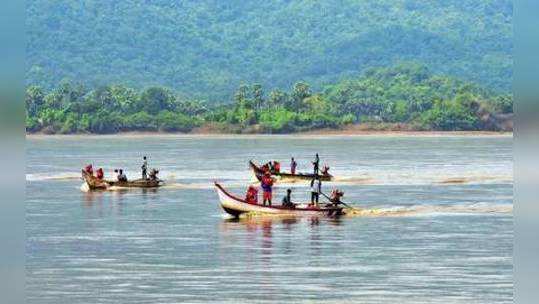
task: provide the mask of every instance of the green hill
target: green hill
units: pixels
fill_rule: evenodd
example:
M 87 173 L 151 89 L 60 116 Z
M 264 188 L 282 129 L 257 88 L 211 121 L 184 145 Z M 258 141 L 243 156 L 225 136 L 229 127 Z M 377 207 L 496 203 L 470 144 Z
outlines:
M 319 90 L 323 85 L 358 76 L 368 67 L 391 66 L 404 61 L 414 61 L 427 66 L 431 71 L 474 82 L 499 92 L 509 92 L 512 79 L 512 2 L 507 0 L 372 0 L 272 1 L 202 0 L 192 1 L 146 0 L 99 1 L 77 0 L 27 0 L 27 83 L 50 89 L 57 87 L 64 78 L 93 87 L 114 83 L 135 87 L 166 86 L 186 96 L 221 101 L 230 100 L 235 89 L 242 83 L 259 83 L 266 87 L 289 88 L 298 80 L 306 81 Z

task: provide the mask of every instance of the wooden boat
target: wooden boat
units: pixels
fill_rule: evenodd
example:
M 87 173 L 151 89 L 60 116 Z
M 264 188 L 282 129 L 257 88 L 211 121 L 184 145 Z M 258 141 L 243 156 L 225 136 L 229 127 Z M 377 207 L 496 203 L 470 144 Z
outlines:
M 83 169 L 82 172 L 82 178 L 84 179 L 90 190 L 105 190 L 113 186 L 117 187 L 134 188 L 156 188 L 161 186 L 165 183 L 161 179 L 152 180 L 148 179 L 146 180 L 142 179 L 138 179 L 129 181 L 111 181 L 102 179 L 102 180 L 90 174 Z
M 320 174 L 316 175 L 313 173 L 298 173 L 294 174 L 287 172 L 271 172 L 272 176 L 280 178 L 280 179 L 293 182 L 299 180 L 308 180 L 308 181 L 312 180 L 315 176 L 319 177 L 321 181 L 332 181 L 334 177 L 330 174 L 324 174 L 320 175 Z M 264 170 L 260 166 L 256 165 L 253 161 L 249 161 L 249 164 L 256 178 L 260 181 L 264 174 Z
M 230 193 L 219 184 L 215 182 L 215 186 L 219 197 L 221 208 L 227 213 L 235 217 L 239 217 L 241 214 L 248 213 L 275 215 L 304 216 L 302 215 L 310 216 L 314 215 L 323 216 L 339 216 L 344 215 L 343 207 L 327 206 L 315 206 L 307 204 L 296 204 L 294 208 L 287 207 L 279 205 L 267 206 L 249 203 L 243 199 Z

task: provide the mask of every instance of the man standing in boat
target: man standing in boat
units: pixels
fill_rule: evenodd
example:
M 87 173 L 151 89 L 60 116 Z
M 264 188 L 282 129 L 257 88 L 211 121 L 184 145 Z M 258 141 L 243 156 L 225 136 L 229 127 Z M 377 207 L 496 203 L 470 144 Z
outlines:
M 314 162 L 312 162 L 314 169 L 314 175 L 318 175 L 319 171 L 319 163 L 320 161 L 318 153 L 316 153 Z
M 291 159 L 290 170 L 291 168 L 291 174 L 296 174 L 297 163 L 294 158 L 293 156 Z
M 321 192 L 321 189 L 322 185 L 319 177 L 318 175 L 314 177 L 311 182 L 311 204 L 314 205 L 318 206 L 319 200 L 319 196 Z
M 271 177 L 271 173 L 267 170 L 261 180 L 261 186 L 263 190 L 263 204 L 265 207 L 267 201 L 269 202 L 269 206 L 273 205 L 272 204 L 272 192 L 273 180 Z
M 146 180 L 147 178 L 147 168 L 148 166 L 147 161 L 147 157 L 145 156 L 143 156 L 143 165 L 141 166 L 142 172 L 142 179 Z

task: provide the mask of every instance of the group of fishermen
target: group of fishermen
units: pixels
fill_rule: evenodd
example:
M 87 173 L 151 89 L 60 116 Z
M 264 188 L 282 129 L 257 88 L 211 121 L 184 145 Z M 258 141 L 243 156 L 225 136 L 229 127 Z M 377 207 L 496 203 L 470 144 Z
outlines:
M 157 175 L 159 171 L 155 169 L 150 170 L 148 175 L 148 165 L 147 156 L 143 156 L 143 162 L 141 167 L 142 179 L 145 180 L 157 180 Z M 128 180 L 125 174 L 123 169 L 113 169 L 116 176 L 117 181 L 122 182 L 127 182 Z M 104 172 L 102 168 L 97 168 L 95 177 L 100 180 L 104 180 Z M 84 170 L 89 174 L 93 176 L 93 168 L 92 164 L 88 164 Z
M 319 169 L 320 159 L 318 153 L 317 153 L 313 162 L 313 178 L 310 183 L 311 193 L 311 200 L 310 205 L 318 207 L 320 195 L 324 196 L 335 206 L 342 204 L 341 198 L 344 196 L 344 192 L 338 189 L 334 189 L 329 197 L 322 192 L 322 183 L 320 178 Z M 271 175 L 280 172 L 280 163 L 275 161 L 270 162 L 262 166 L 264 173 L 260 181 L 263 194 L 263 200 L 262 205 L 265 206 L 267 202 L 269 206 L 272 206 L 272 189 L 274 184 L 274 180 Z M 247 191 L 245 200 L 249 203 L 254 204 L 258 204 L 258 191 L 256 187 L 250 184 Z M 286 195 L 282 200 L 282 206 L 289 208 L 295 208 L 295 204 L 291 200 L 292 189 L 288 188 L 286 194 Z M 297 166 L 297 163 L 292 156 L 290 166 L 291 174 L 295 174 Z M 324 166 L 322 173 L 323 175 L 328 174 L 329 167 Z
M 329 166 L 324 165 L 320 171 L 320 159 L 318 153 L 317 153 L 313 162 L 312 161 L 313 167 L 313 173 L 315 176 L 320 174 L 323 175 L 329 175 Z M 280 162 L 274 161 L 269 161 L 260 168 L 266 172 L 275 173 L 280 173 L 281 165 L 280 167 Z M 296 160 L 292 156 L 290 163 L 290 174 L 295 175 L 296 174 L 297 164 Z

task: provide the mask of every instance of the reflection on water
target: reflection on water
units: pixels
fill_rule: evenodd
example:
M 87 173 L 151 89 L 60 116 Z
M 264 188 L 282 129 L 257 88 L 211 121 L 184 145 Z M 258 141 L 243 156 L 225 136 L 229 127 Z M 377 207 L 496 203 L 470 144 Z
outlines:
M 228 231 L 241 230 L 243 229 L 249 232 L 260 232 L 261 230 L 263 236 L 271 237 L 271 230 L 274 225 L 279 225 L 279 229 L 281 229 L 292 232 L 297 225 L 305 222 L 310 227 L 316 227 L 322 223 L 332 226 L 338 226 L 342 224 L 343 219 L 339 218 L 320 216 L 267 216 L 259 215 L 261 216 L 243 217 L 237 218 L 231 217 L 223 219 L 219 229 L 223 233 L 227 233 Z
M 41 140 L 28 143 L 26 220 L 27 240 L 27 303 L 166 303 L 179 302 L 232 303 L 318 303 L 511 303 L 513 299 L 512 253 L 513 231 L 512 204 L 512 171 L 511 139 L 500 138 L 366 138 L 316 139 L 287 137 L 234 139 L 153 138 L 107 138 L 97 141 L 79 137 L 75 146 L 72 139 Z M 343 173 L 339 187 L 345 191 L 347 201 L 370 212 L 341 218 L 309 217 L 251 217 L 239 219 L 225 219 L 211 182 L 216 178 L 243 191 L 251 179 L 246 160 L 288 159 L 293 154 L 305 168 L 314 151 L 318 151 L 335 173 Z M 125 189 L 114 191 L 80 192 L 80 180 L 62 172 L 78 169 L 88 161 L 138 171 L 140 146 L 151 156 L 152 166 L 162 168 L 163 176 L 174 175 L 175 181 L 160 189 Z M 308 185 L 295 183 L 294 198 L 298 201 L 309 201 Z M 277 185 L 274 196 L 281 198 L 288 185 Z M 505 177 L 484 182 L 484 175 Z M 468 175 L 466 183 L 457 178 Z

